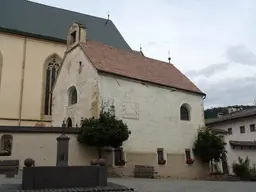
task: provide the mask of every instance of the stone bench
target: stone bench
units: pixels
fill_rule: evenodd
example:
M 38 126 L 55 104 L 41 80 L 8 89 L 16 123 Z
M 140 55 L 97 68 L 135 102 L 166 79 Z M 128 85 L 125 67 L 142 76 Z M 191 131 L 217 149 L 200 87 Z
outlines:
M 158 172 L 156 172 L 154 166 L 139 165 L 135 165 L 134 170 L 134 177 L 139 178 L 155 178 L 155 176 L 156 176 Z
M 14 177 L 15 174 L 18 174 L 19 170 L 19 160 L 0 160 L 0 174 L 6 174 L 7 177 Z

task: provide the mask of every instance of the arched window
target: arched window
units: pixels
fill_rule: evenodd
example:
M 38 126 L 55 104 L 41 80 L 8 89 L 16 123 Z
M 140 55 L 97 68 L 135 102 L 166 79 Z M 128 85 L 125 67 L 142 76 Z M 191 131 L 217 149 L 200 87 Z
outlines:
M 72 127 L 72 121 L 70 117 L 67 119 L 67 127 Z
M 180 108 L 180 120 L 185 120 L 189 121 L 190 119 L 190 114 L 189 107 L 187 105 L 183 104 Z
M 0 87 L 1 89 L 1 85 L 2 73 L 3 61 L 3 57 L 0 51 Z
M 68 105 L 72 105 L 77 103 L 77 91 L 75 87 L 73 86 L 69 88 L 68 93 Z
M 45 63 L 44 76 L 44 98 L 43 102 L 44 104 L 44 115 L 51 115 L 52 113 L 52 107 L 51 109 L 52 103 L 52 96 L 53 86 L 57 77 L 57 75 L 61 66 L 61 59 L 58 55 L 54 54 L 48 58 Z
M 11 135 L 3 135 L 1 138 L 1 151 L 2 153 L 6 153 L 7 155 L 11 155 L 12 150 L 13 136 Z

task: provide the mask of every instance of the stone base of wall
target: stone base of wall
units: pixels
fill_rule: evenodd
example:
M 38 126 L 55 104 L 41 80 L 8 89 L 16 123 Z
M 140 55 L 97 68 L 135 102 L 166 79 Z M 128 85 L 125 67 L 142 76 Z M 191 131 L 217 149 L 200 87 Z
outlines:
M 56 165 L 57 151 L 57 143 L 56 138 L 62 133 L 26 133 L 22 132 L 18 133 L 9 132 L 3 133 L 3 131 L 0 135 L 0 140 L 3 135 L 11 135 L 13 138 L 12 151 L 11 156 L 0 156 L 0 160 L 19 160 L 21 170 L 24 165 L 24 160 L 27 158 L 32 158 L 35 162 L 35 166 L 52 166 Z M 67 134 L 70 138 L 69 143 L 69 165 L 89 165 L 92 159 L 97 158 L 97 152 L 92 148 L 83 146 L 77 141 L 76 134 Z M 46 129 L 52 129 L 50 128 L 43 128 Z
M 116 176 L 133 176 L 134 169 L 135 165 L 145 165 L 154 166 L 156 171 L 160 177 L 169 177 L 177 179 L 181 178 L 194 179 L 201 178 L 209 175 L 209 167 L 201 164 L 195 158 L 195 162 L 191 165 L 187 165 L 185 162 L 185 154 L 167 154 L 166 159 L 166 165 L 158 165 L 156 153 L 134 152 L 125 152 L 126 162 L 126 166 L 113 166 L 114 160 L 112 150 L 106 150 L 103 154 L 107 161 L 107 165 L 110 173 L 116 174 Z M 57 143 L 56 138 L 61 134 L 54 132 L 50 133 L 34 132 L 17 132 L 12 133 L 11 131 L 0 133 L 0 140 L 3 135 L 12 135 L 13 139 L 12 153 L 11 156 L 1 156 L 0 160 L 19 160 L 21 169 L 23 167 L 23 163 L 26 158 L 31 158 L 35 160 L 35 166 L 52 166 L 56 165 L 57 147 Z M 70 137 L 69 144 L 69 165 L 89 165 L 92 159 L 97 158 L 97 152 L 94 148 L 86 147 L 78 143 L 75 133 L 67 135 Z M 52 128 L 44 128 L 48 130 Z
M 133 177 L 134 166 L 137 165 L 144 165 L 153 166 L 155 167 L 155 171 L 158 172 L 158 177 L 163 178 L 168 178 L 166 177 L 177 179 L 196 179 L 205 177 L 209 175 L 209 168 L 207 165 L 203 165 L 198 161 L 195 159 L 194 163 L 191 165 L 187 165 L 185 162 L 185 154 L 167 154 L 166 164 L 164 165 L 158 165 L 157 161 L 157 157 L 156 153 L 146 153 L 140 152 L 142 153 L 135 152 L 137 153 L 131 152 L 126 152 L 126 165 L 124 166 L 115 166 L 112 168 L 110 168 L 109 172 L 121 176 L 129 176 Z
M 20 126 L 28 126 L 45 127 L 49 127 L 51 126 L 51 122 L 49 119 L 48 121 L 40 120 L 42 121 L 38 120 L 26 119 L 22 119 L 20 122 Z M 3 126 L 18 126 L 19 124 L 19 120 L 17 119 L 0 119 L 0 125 Z M 59 126 L 61 126 L 60 124 Z

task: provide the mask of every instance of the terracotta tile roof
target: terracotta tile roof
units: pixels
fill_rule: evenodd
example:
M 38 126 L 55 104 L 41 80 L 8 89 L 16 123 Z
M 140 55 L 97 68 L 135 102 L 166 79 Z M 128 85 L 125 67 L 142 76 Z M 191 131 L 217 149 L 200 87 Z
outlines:
M 119 49 L 94 41 L 88 40 L 86 44 L 81 46 L 85 53 L 88 57 L 97 70 L 100 71 L 119 75 L 134 79 L 140 80 L 157 84 L 180 89 L 202 94 L 205 94 L 198 88 L 183 74 L 172 64 L 168 63 L 142 56 L 134 51 L 127 51 Z

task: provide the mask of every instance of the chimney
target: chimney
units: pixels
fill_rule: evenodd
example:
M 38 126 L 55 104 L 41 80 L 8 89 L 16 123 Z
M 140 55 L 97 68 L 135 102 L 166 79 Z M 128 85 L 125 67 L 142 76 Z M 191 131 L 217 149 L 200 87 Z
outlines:
M 71 50 L 74 47 L 80 43 L 85 44 L 86 44 L 87 34 L 87 30 L 83 25 L 76 22 L 74 22 L 71 26 L 68 33 L 67 42 L 67 51 Z

